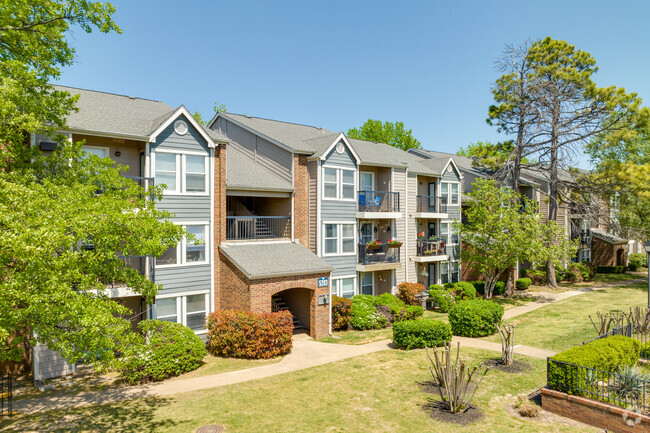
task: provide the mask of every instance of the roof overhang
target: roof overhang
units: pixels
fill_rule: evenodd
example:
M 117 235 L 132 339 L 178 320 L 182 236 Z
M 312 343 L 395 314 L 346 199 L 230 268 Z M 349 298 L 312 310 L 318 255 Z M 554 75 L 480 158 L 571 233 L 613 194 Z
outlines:
M 215 121 L 220 117 L 224 118 L 240 127 L 245 130 L 268 141 L 285 150 L 292 153 L 305 153 L 305 151 L 301 151 L 295 150 L 285 144 L 265 135 L 254 129 L 230 117 L 225 113 L 217 112 L 213 118 L 208 124 L 208 128 L 212 127 Z M 310 154 L 314 152 L 309 152 Z
M 201 136 L 205 139 L 209 147 L 213 148 L 216 147 L 216 143 L 206 132 L 203 128 L 194 118 L 188 110 L 182 105 L 181 105 L 160 125 L 148 136 L 148 142 L 155 143 L 158 135 L 163 131 L 175 120 L 181 115 L 184 115 Z M 227 143 L 228 142 L 219 140 L 219 143 Z
M 142 141 L 147 142 L 150 138 L 147 136 L 141 136 L 137 135 L 116 133 L 112 132 L 100 131 L 88 130 L 76 128 L 71 128 L 65 131 L 58 131 L 62 134 L 72 133 L 73 134 L 86 135 L 111 138 L 127 139 L 137 141 Z
M 445 172 L 449 166 L 450 165 L 452 165 L 455 169 L 458 174 L 460 179 L 462 180 L 464 177 L 461 170 L 458 167 L 455 162 L 454 162 L 452 157 L 449 157 L 449 159 L 447 163 L 443 169 L 441 175 L 444 175 Z
M 361 160 L 357 154 L 349 141 L 345 135 L 341 131 L 335 138 L 332 143 L 319 157 L 320 160 L 325 160 L 327 154 L 329 154 L 339 141 L 343 141 L 352 155 L 353 155 L 358 166 Z

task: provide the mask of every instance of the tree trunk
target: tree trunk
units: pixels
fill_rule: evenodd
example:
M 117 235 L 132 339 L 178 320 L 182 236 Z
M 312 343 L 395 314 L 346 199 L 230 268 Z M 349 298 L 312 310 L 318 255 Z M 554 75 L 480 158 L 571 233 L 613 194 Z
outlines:
M 507 274 L 507 278 L 505 287 L 505 291 L 504 295 L 507 297 L 511 297 L 514 295 L 515 291 L 515 267 L 511 267 L 506 270 Z
M 557 221 L 558 205 L 558 142 L 560 115 L 560 110 L 559 103 L 557 102 L 553 106 L 551 142 L 550 156 L 549 179 L 549 206 L 548 221 Z M 556 275 L 553 263 L 549 260 L 546 264 L 546 274 L 547 284 L 553 288 L 557 288 Z M 555 243 L 555 238 L 550 241 Z

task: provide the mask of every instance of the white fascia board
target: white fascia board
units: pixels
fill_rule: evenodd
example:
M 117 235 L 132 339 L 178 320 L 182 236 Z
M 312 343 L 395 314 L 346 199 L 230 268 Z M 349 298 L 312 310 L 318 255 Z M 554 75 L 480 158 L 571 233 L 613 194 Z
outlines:
M 148 138 L 149 142 L 155 143 L 157 136 L 163 131 L 175 120 L 182 114 L 186 117 L 191 124 L 206 141 L 209 147 L 214 148 L 216 145 L 214 140 L 204 131 L 202 126 L 198 123 L 187 109 L 182 105 L 176 109 L 157 129 L 152 132 Z
M 113 138 L 128 139 L 136 141 L 142 141 L 147 142 L 150 138 L 147 136 L 142 136 L 102 131 L 85 130 L 85 129 L 72 128 L 65 131 L 57 131 L 57 133 L 65 134 L 69 133 L 71 134 L 88 135 L 93 136 Z
M 445 172 L 450 164 L 454 167 L 459 176 L 459 178 L 461 181 L 464 177 L 461 170 L 458 167 L 453 160 L 453 159 L 454 158 L 450 157 L 447 163 L 443 169 L 441 175 L 441 176 L 444 175 Z
M 333 142 L 319 157 L 319 159 L 324 160 L 326 155 L 335 147 L 338 142 L 342 140 L 345 144 L 355 159 L 358 166 L 361 161 L 357 154 L 354 150 L 351 144 L 345 135 L 341 132 L 338 136 L 336 136 Z

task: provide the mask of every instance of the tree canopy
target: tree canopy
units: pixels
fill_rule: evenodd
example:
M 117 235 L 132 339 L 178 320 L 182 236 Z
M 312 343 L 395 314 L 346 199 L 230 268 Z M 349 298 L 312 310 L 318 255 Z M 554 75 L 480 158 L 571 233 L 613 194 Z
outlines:
M 502 142 L 494 143 L 487 141 L 480 141 L 475 143 L 471 143 L 466 147 L 462 147 L 457 150 L 457 155 L 467 157 L 472 159 L 473 165 L 490 169 L 496 171 L 500 169 L 506 164 L 513 153 L 515 146 L 514 141 L 507 140 Z M 529 163 L 528 159 L 524 157 L 522 160 L 523 163 Z
M 417 139 L 413 137 L 411 129 L 407 130 L 405 128 L 403 122 L 391 122 L 368 119 L 361 127 L 348 130 L 347 136 L 351 138 L 384 143 L 403 150 L 407 150 L 411 148 L 422 148 L 421 144 Z

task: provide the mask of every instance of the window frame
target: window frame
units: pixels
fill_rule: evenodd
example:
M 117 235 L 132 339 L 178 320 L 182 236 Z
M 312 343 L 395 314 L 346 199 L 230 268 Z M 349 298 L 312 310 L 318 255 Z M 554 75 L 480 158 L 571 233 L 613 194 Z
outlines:
M 322 164 L 322 200 L 327 201 L 333 201 L 356 202 L 357 196 L 357 184 L 358 186 L 357 172 L 356 168 L 345 167 L 326 164 Z M 327 197 L 325 191 L 325 184 L 331 185 L 335 182 L 329 181 L 325 181 L 325 170 L 336 170 L 336 197 Z M 343 198 L 343 185 L 352 185 L 353 195 L 351 198 Z M 351 183 L 347 182 L 343 184 L 343 171 L 347 171 L 352 172 L 352 176 L 353 182 Z
M 364 294 L 363 288 L 369 286 L 366 284 L 364 284 L 364 281 L 367 276 L 370 276 L 370 279 L 371 295 L 374 295 L 374 272 L 362 272 L 361 274 L 360 272 L 359 283 L 359 294 Z
M 205 313 L 206 317 L 210 312 L 210 292 L 203 290 L 201 291 L 196 291 L 171 294 L 165 294 L 156 296 L 156 302 L 165 299 L 175 299 L 177 308 L 176 315 L 176 322 L 181 324 L 187 327 L 187 297 L 191 296 L 200 295 L 204 296 Z M 192 331 L 196 334 L 203 334 L 207 333 L 207 328 L 202 328 Z M 158 312 L 156 308 L 156 319 L 159 319 Z M 195 311 L 191 313 L 202 312 L 200 311 Z M 174 317 L 172 316 L 162 316 L 165 317 Z
M 191 266 L 209 265 L 211 260 L 210 249 L 210 226 L 209 222 L 203 221 L 196 222 L 190 221 L 184 222 L 175 222 L 175 224 L 180 225 L 185 229 L 189 226 L 203 226 L 205 230 L 204 235 L 205 245 L 204 243 L 205 253 L 205 261 L 194 261 L 188 262 L 186 257 L 187 251 L 187 240 L 184 235 L 177 245 L 177 262 L 174 264 L 159 264 L 156 257 L 155 268 L 162 268 L 185 267 Z
M 460 263 L 457 261 L 451 261 L 453 262 L 449 262 L 449 276 L 450 282 L 455 283 L 460 281 L 461 272 L 460 271 Z M 454 279 L 454 274 L 456 275 Z M 454 270 L 455 267 L 455 272 Z
M 439 272 L 440 274 L 440 282 L 442 286 L 450 281 L 450 265 L 449 267 L 450 262 L 440 262 Z M 443 272 L 443 268 L 445 268 L 447 272 L 443 273 Z M 447 277 L 443 278 L 443 275 Z
M 208 179 L 210 170 L 209 169 L 209 157 L 205 155 L 200 155 L 192 153 L 185 153 L 181 155 L 182 161 L 182 171 L 181 175 L 182 179 L 182 193 L 185 195 L 196 195 L 201 196 L 209 194 L 209 186 Z M 203 157 L 203 173 L 204 178 L 203 187 L 203 191 L 187 191 L 187 177 L 188 173 L 196 175 L 200 173 L 194 172 L 188 172 L 187 167 L 187 156 L 198 157 Z
M 322 257 L 343 256 L 352 256 L 357 254 L 357 248 L 354 248 L 359 244 L 355 241 L 357 238 L 356 234 L 357 230 L 356 222 L 348 221 L 322 221 Z M 326 252 L 326 247 L 327 243 L 326 240 L 335 238 L 331 237 L 327 237 L 326 225 L 336 225 L 336 230 L 337 248 L 336 252 Z M 350 252 L 343 252 L 343 225 L 348 226 L 352 226 L 352 236 L 345 237 L 345 239 L 353 239 L 353 250 Z
M 447 206 L 452 206 L 456 207 L 461 205 L 461 183 L 456 181 L 441 181 L 439 189 L 440 191 L 440 197 L 444 198 Z M 458 192 L 454 193 L 452 191 L 452 186 L 455 186 Z M 452 202 L 455 195 L 456 199 L 456 203 Z M 446 189 L 446 191 L 443 195 L 443 189 Z
M 343 276 L 332 279 L 330 291 L 330 296 L 335 296 L 344 297 L 342 293 L 342 280 L 350 279 L 354 281 L 352 285 L 353 290 L 352 297 L 358 295 L 357 276 L 355 275 L 346 275 L 348 276 Z
M 179 195 L 188 196 L 210 196 L 210 181 L 211 177 L 210 168 L 210 153 L 194 151 L 181 151 L 165 149 L 156 149 L 151 151 L 151 155 L 153 155 L 152 162 L 151 172 L 155 180 L 157 170 L 156 165 L 157 154 L 172 154 L 176 155 L 176 187 L 174 190 L 166 189 L 163 191 L 163 195 L 175 196 Z M 204 191 L 187 191 L 187 156 L 194 156 L 203 157 L 204 161 Z M 189 174 L 199 174 L 193 172 Z

